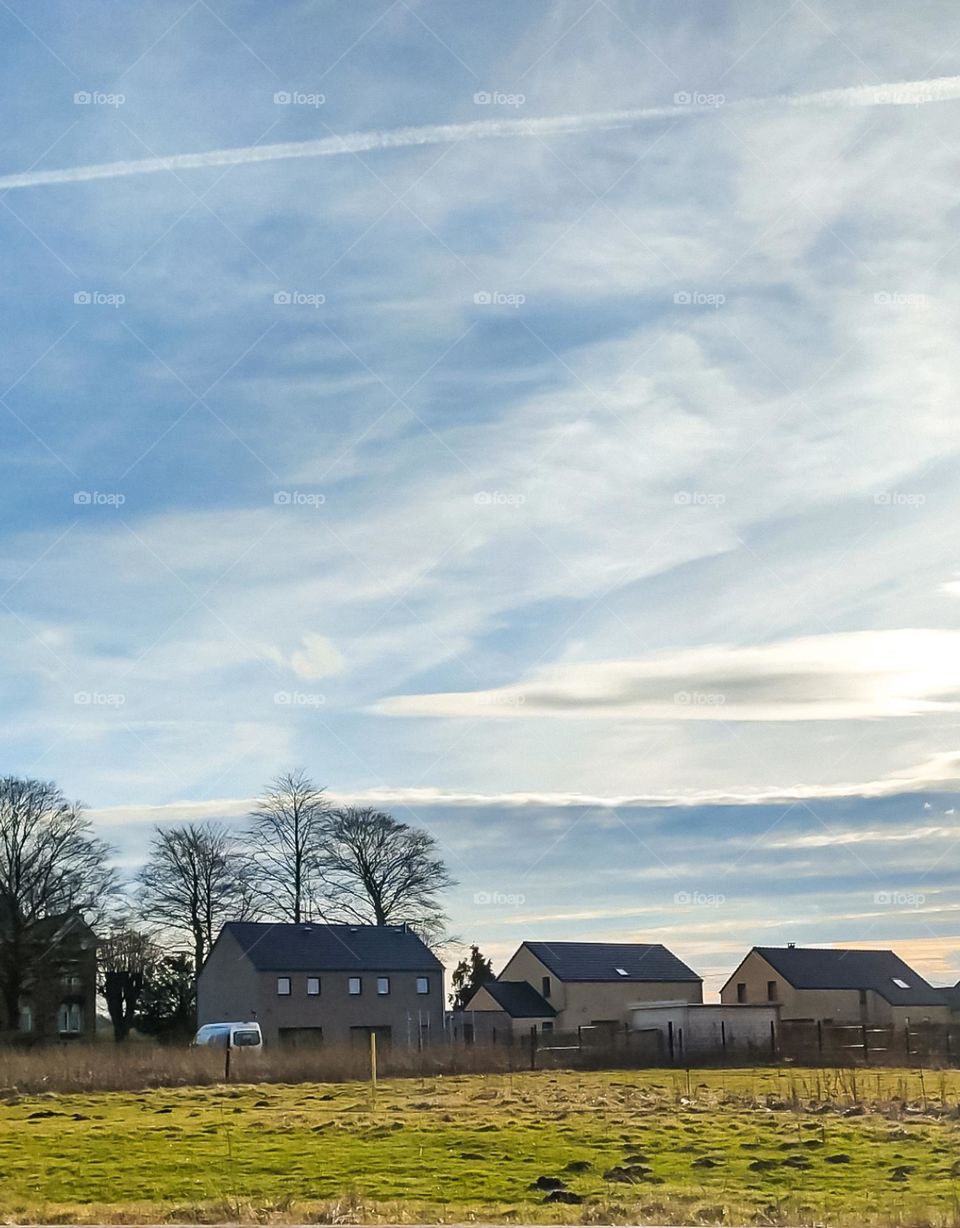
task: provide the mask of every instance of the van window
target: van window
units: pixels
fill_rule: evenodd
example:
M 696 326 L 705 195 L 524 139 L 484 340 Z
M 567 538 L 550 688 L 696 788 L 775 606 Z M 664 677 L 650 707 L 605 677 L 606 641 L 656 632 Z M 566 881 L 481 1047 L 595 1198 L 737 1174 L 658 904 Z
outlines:
M 238 1047 L 259 1045 L 261 1042 L 261 1035 L 258 1030 L 248 1029 L 236 1030 L 232 1033 L 231 1044 Z

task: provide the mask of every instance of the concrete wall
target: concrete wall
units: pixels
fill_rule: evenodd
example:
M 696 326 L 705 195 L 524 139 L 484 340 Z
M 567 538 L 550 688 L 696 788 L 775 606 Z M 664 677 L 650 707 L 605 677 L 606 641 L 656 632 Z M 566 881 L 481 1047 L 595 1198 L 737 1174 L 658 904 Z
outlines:
M 631 1013 L 631 1025 L 634 1031 L 656 1030 L 662 1037 L 662 1053 L 669 1053 L 669 1038 L 672 1026 L 675 1060 L 687 1055 L 744 1055 L 752 1053 L 769 1057 L 771 1053 L 771 1024 L 776 1035 L 779 1011 L 777 1006 L 735 1006 L 691 1004 L 680 1002 L 660 1002 L 634 1008 Z
M 767 1003 L 768 982 L 774 981 L 782 1020 L 807 1019 L 852 1024 L 904 1024 L 907 1018 L 916 1024 L 925 1020 L 933 1022 L 948 1022 L 950 1014 L 947 1004 L 909 1007 L 893 1006 L 873 990 L 867 991 L 865 1004 L 861 1004 L 860 992 L 856 989 L 794 989 L 757 951 L 751 951 L 721 991 L 721 1003 L 737 1004 L 737 983 L 746 984 L 746 1002 L 752 1004 Z
M 390 1028 L 392 1045 L 417 1047 L 421 1034 L 424 1043 L 443 1038 L 443 974 L 439 968 L 428 973 L 398 972 L 388 969 L 362 971 L 362 994 L 352 996 L 348 991 L 348 978 L 358 974 L 345 971 L 288 972 L 284 970 L 257 972 L 228 933 L 222 934 L 198 979 L 198 1024 L 230 1020 L 257 1020 L 269 1045 L 282 1041 L 281 1029 L 288 1029 L 287 1041 L 309 1042 L 311 1037 L 327 1045 L 348 1045 L 357 1038 L 351 1028 Z M 307 995 L 307 976 L 319 976 L 322 990 L 319 995 Z M 430 992 L 424 996 L 416 992 L 417 976 L 429 977 Z M 290 977 L 291 994 L 277 995 L 278 977 Z M 390 977 L 390 994 L 377 994 L 377 977 Z M 302 1029 L 300 1036 L 293 1036 L 291 1029 Z

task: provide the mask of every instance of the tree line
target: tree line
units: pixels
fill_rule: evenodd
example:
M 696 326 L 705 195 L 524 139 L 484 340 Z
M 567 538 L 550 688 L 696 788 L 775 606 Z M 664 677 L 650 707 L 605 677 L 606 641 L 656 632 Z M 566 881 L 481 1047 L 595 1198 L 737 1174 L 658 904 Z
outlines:
M 115 850 L 98 838 L 81 804 L 68 801 L 55 783 L 9 776 L 0 779 L 0 992 L 8 1029 L 16 1030 L 21 1002 L 39 968 L 32 935 L 42 920 L 71 912 L 82 914 L 99 934 L 99 990 L 106 1002 L 117 1041 L 125 1038 L 133 1027 L 155 1034 L 186 1032 L 192 1027 L 194 980 L 224 922 L 242 920 L 411 925 L 431 947 L 443 943 L 447 922 L 440 895 L 453 884 L 433 836 L 375 808 L 331 805 L 325 793 L 302 770 L 275 777 L 257 801 L 244 827 L 236 831 L 217 821 L 155 826 L 145 864 L 125 882 L 111 862 Z

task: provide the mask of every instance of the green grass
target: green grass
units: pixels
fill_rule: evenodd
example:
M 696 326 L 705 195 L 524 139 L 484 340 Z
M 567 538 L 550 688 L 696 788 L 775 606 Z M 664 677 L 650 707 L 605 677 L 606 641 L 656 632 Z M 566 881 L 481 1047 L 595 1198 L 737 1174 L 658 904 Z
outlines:
M 865 1073 L 758 1070 L 729 1072 L 553 1072 L 395 1080 L 381 1083 L 375 1106 L 366 1084 L 249 1085 L 22 1097 L 0 1105 L 0 1217 L 8 1221 L 287 1219 L 323 1222 L 532 1219 L 547 1222 L 638 1222 L 960 1225 L 960 1153 L 960 1074 Z M 580 1205 L 546 1204 L 535 1182 L 553 1176 L 584 1200 Z M 610 1181 L 603 1173 L 633 1165 L 632 1182 Z

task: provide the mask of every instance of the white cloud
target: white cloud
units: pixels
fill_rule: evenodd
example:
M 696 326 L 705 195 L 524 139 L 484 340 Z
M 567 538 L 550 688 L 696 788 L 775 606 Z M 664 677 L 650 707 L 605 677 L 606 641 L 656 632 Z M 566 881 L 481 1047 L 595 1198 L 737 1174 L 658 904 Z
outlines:
M 516 718 L 573 717 L 735 721 L 858 720 L 960 710 L 960 631 L 903 629 L 812 636 L 755 647 L 709 646 L 644 659 L 594 663 L 570 663 L 544 668 L 522 683 L 479 691 L 396 696 L 377 705 L 377 710 L 395 716 L 487 717 Z
M 302 639 L 303 647 L 291 655 L 289 665 L 299 676 L 310 679 L 317 679 L 341 673 L 346 667 L 346 662 L 330 639 L 320 634 L 305 634 Z

